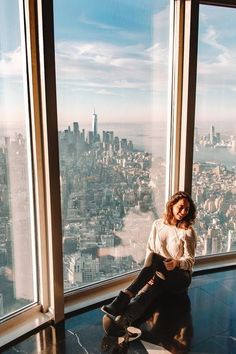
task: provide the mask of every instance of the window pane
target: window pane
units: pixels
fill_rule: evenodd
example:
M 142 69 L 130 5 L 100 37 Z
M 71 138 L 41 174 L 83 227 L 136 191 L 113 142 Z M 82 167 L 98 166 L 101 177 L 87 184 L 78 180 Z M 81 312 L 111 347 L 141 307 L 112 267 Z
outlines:
M 144 257 L 146 244 L 153 220 L 161 215 L 164 206 L 165 188 L 167 104 L 169 45 L 169 0 L 154 1 L 104 0 L 98 2 L 90 0 L 72 1 L 55 0 L 54 4 L 56 48 L 57 91 L 59 124 L 60 166 L 64 256 L 64 278 L 66 291 L 74 288 L 122 274 L 141 267 Z
M 18 1 L 8 0 L 2 0 L 0 6 L 0 125 L 0 317 L 5 316 L 30 304 L 36 300 L 35 271 L 35 261 L 32 194 L 32 170 L 30 162 L 29 138 L 28 127 L 29 123 L 28 104 L 25 99 L 25 93 L 26 81 L 24 61 L 25 52 L 22 44 L 21 35 L 22 30 L 20 22 L 22 15 L 19 9 Z
M 198 255 L 214 254 L 236 250 L 236 181 L 235 177 L 236 169 L 236 132 L 235 109 L 236 73 L 235 61 L 236 49 L 236 32 L 235 28 L 236 14 L 236 9 L 209 6 L 201 5 L 200 11 L 199 46 L 197 78 L 197 94 L 193 175 L 193 194 L 198 206 L 198 220 L 197 229 L 199 237 Z

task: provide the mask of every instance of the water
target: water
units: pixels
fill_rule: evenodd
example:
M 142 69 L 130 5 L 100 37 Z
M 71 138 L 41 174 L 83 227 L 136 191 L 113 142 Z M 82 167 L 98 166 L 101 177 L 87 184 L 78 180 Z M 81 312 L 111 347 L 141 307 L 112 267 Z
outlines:
M 118 136 L 120 138 L 126 138 L 133 141 L 134 148 L 140 149 L 152 153 L 154 157 L 160 157 L 166 160 L 167 136 L 167 128 L 165 123 L 159 125 L 150 123 L 146 124 L 119 124 L 117 123 L 113 124 L 99 124 L 99 131 L 100 135 L 103 130 L 110 130 L 114 131 L 114 136 Z M 232 169 L 236 164 L 236 152 L 228 148 L 215 148 L 205 147 L 201 146 L 203 147 L 199 147 L 198 151 L 194 151 L 194 162 L 216 162 L 225 165 L 228 169 Z M 224 127 L 224 131 L 220 130 L 221 134 L 226 137 L 231 135 Z M 208 130 L 208 125 L 200 132 L 203 134 L 207 134 Z M 84 127 L 86 131 L 92 127 Z M 215 130 L 219 131 L 219 127 Z
M 138 149 L 152 153 L 154 157 L 160 157 L 164 160 L 166 159 L 167 139 L 167 131 L 166 122 L 158 123 L 146 120 L 148 121 L 145 123 L 136 123 L 132 124 L 128 123 L 98 123 L 98 132 L 102 137 L 102 131 L 113 131 L 115 136 L 129 140 L 132 140 L 135 149 Z M 216 162 L 225 165 L 229 170 L 236 166 L 236 151 L 233 151 L 227 148 L 218 148 L 202 147 L 200 146 L 198 151 L 194 151 L 194 162 Z M 227 131 L 226 125 L 218 125 L 215 126 L 216 130 L 226 137 L 234 134 L 235 125 L 231 131 Z M 205 135 L 209 132 L 210 122 L 199 128 L 200 135 Z M 86 134 L 91 129 L 91 125 L 84 125 L 80 124 L 80 130 L 85 129 Z M 4 144 L 4 135 L 2 131 L 0 138 L 0 142 Z M 16 130 L 14 129 L 9 135 L 14 136 Z M 73 129 L 73 125 L 71 122 L 71 129 Z M 65 127 L 61 128 L 65 130 Z
M 143 150 L 151 153 L 155 156 L 165 158 L 166 150 L 166 134 L 167 130 L 165 124 L 158 126 L 155 124 L 148 123 L 150 124 L 105 124 L 101 124 L 101 130 L 113 130 L 115 135 L 121 138 L 127 138 L 128 140 L 132 140 L 133 144 L 134 144 L 134 148 Z
M 232 168 L 236 168 L 236 151 L 232 151 L 231 149 L 227 148 L 216 148 L 204 147 L 200 147 L 199 150 L 194 152 L 194 161 L 197 162 L 215 162 L 223 165 L 227 167 L 227 169 L 231 170 Z

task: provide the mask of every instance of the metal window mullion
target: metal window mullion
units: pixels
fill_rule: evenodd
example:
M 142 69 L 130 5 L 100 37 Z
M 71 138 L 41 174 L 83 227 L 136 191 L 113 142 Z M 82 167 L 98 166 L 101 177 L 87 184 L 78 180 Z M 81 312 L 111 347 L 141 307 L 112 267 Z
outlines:
M 64 298 L 63 275 L 62 229 L 61 222 L 61 207 L 60 192 L 59 169 L 58 127 L 57 122 L 56 88 L 55 67 L 54 33 L 53 14 L 53 0 L 42 0 L 38 2 L 38 20 L 40 67 L 41 101 L 42 105 L 42 119 L 44 150 L 45 178 L 46 196 L 47 237 L 48 241 L 49 269 L 50 310 L 53 314 L 55 323 L 61 321 L 64 317 Z
M 49 293 L 49 272 L 48 253 L 47 230 L 46 200 L 45 193 L 45 173 L 43 143 L 42 120 L 40 76 L 37 22 L 37 10 L 35 0 L 24 0 L 25 13 L 26 31 L 27 54 L 29 81 L 30 109 L 33 158 L 34 179 L 35 195 L 36 222 L 37 238 L 38 273 L 39 304 L 40 303 L 42 312 L 47 312 L 50 306 Z
M 198 30 L 199 8 L 199 3 L 196 1 L 186 0 L 185 3 L 184 30 L 184 45 L 183 68 L 183 77 L 182 100 L 182 110 L 181 127 L 180 148 L 179 173 L 179 189 L 191 193 L 192 181 L 193 146 L 194 142 L 194 130 L 195 108 L 196 84 L 197 60 Z
M 183 72 L 183 53 L 184 31 L 184 0 L 176 0 L 174 3 L 174 26 L 173 30 L 172 67 L 172 89 L 171 112 L 171 119 L 170 134 L 169 138 L 170 142 L 170 153 L 171 171 L 171 175 L 169 187 L 169 195 L 171 195 L 178 190 L 179 186 L 179 172 L 180 150 L 181 126 L 182 100 Z
M 217 6 L 228 7 L 236 7 L 236 0 L 199 0 L 200 4 L 207 5 Z

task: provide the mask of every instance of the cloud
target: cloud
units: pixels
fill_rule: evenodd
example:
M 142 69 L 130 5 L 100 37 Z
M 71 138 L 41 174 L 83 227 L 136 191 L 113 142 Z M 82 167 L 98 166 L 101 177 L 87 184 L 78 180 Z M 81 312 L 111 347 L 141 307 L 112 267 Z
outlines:
M 0 77 L 5 78 L 3 77 L 13 78 L 17 78 L 22 77 L 22 57 L 21 48 L 19 47 L 14 50 L 14 51 L 4 53 L 1 53 L 0 66 Z
M 166 65 L 168 61 L 168 49 L 167 47 L 163 47 L 159 44 L 161 43 L 156 43 L 151 47 L 146 49 L 146 51 L 150 56 L 150 57 L 153 61 L 153 63 L 158 64 L 162 64 L 162 66 L 166 66 Z
M 220 37 L 218 32 L 213 25 L 210 25 L 203 36 L 202 41 L 211 47 L 212 47 L 219 50 L 219 51 L 226 52 L 228 51 L 228 48 L 220 43 L 219 40 Z
M 96 40 L 88 42 L 82 41 L 60 41 L 56 42 L 56 59 L 57 83 L 59 87 L 65 86 L 70 87 L 74 90 L 79 89 L 94 89 L 97 93 L 107 95 L 121 94 L 119 90 L 131 89 L 144 90 L 151 89 L 166 90 L 167 77 L 168 71 L 168 41 L 163 40 L 168 30 L 167 22 L 169 14 L 168 9 L 153 15 L 151 27 L 153 27 L 153 45 L 146 45 L 144 41 L 144 33 L 133 31 L 127 32 L 125 28 L 101 22 L 89 18 L 84 14 L 77 19 L 82 23 L 94 27 L 110 31 L 114 31 L 119 38 L 126 39 L 125 44 L 121 45 L 114 43 Z M 13 78 L 22 78 L 22 55 L 21 50 L 18 46 L 16 50 L 5 53 L 0 57 L 0 77 Z M 134 44 L 126 44 L 130 38 Z
M 221 32 L 217 31 L 213 25 L 209 25 L 211 26 L 207 26 L 205 33 L 200 38 L 200 42 L 199 46 L 201 46 L 201 42 L 207 46 L 200 53 L 198 64 L 198 91 L 200 92 L 213 91 L 226 90 L 228 89 L 232 91 L 236 84 L 235 76 L 236 78 L 236 70 L 235 66 L 236 58 L 236 49 L 229 44 L 231 43 L 227 41 L 227 36 L 226 32 L 224 37 L 220 36 Z M 223 42 L 224 44 L 220 43 Z
M 113 96 L 117 96 L 117 95 L 110 91 L 106 89 L 99 89 L 101 90 L 97 90 L 96 93 L 102 95 Z
M 100 22 L 92 20 L 88 18 L 83 14 L 79 16 L 79 22 L 80 22 L 87 25 L 93 26 L 100 29 L 107 30 L 120 30 L 120 27 L 110 25 Z
M 78 19 L 81 24 L 86 25 L 93 27 L 92 30 L 95 31 L 94 34 L 100 30 L 104 30 L 112 35 L 112 37 L 116 36 L 120 39 L 121 38 L 127 40 L 139 40 L 144 37 L 143 36 L 143 32 L 139 31 L 132 31 L 132 29 L 126 30 L 122 27 L 116 26 L 102 22 L 96 21 L 89 18 L 84 14 L 81 14 Z
M 72 41 L 63 42 L 58 42 L 56 46 L 56 56 L 58 80 L 62 83 L 62 81 L 77 83 L 78 86 L 107 88 L 112 89 L 145 89 L 150 88 L 153 84 L 153 80 L 159 80 L 160 82 L 167 81 L 167 49 L 162 47 L 158 42 L 152 46 L 147 48 L 142 44 L 127 45 L 121 46 L 104 42 L 90 42 L 88 43 Z M 153 71 L 159 68 L 160 77 L 153 76 Z

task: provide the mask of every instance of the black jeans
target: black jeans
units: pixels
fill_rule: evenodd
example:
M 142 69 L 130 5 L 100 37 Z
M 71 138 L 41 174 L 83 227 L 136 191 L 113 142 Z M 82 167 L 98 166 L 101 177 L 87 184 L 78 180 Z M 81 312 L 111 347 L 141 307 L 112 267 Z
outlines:
M 165 258 L 155 253 L 151 253 L 146 261 L 144 266 L 137 277 L 127 289 L 132 292 L 135 296 L 130 303 L 124 313 L 125 317 L 131 322 L 137 320 L 157 298 L 160 294 L 164 292 L 179 293 L 187 291 L 188 288 L 191 282 L 191 272 L 178 268 L 173 269 L 175 270 L 169 271 L 167 270 L 163 262 Z M 165 280 L 161 279 L 160 277 L 156 276 L 156 272 L 161 272 L 164 276 Z M 149 285 L 148 283 L 153 277 L 155 275 L 155 280 L 153 285 Z

